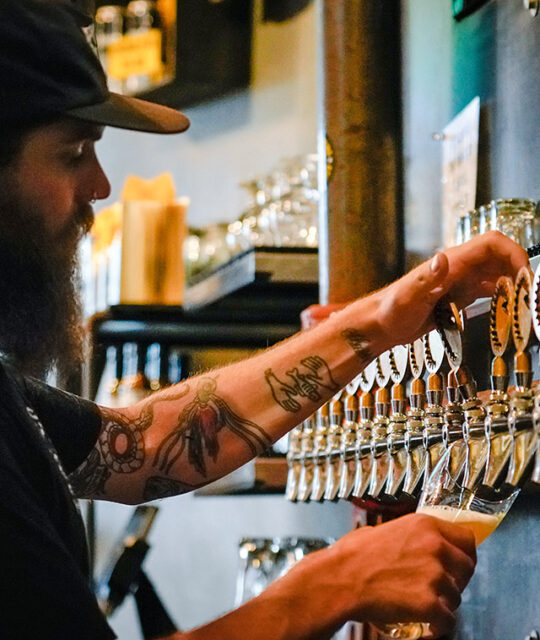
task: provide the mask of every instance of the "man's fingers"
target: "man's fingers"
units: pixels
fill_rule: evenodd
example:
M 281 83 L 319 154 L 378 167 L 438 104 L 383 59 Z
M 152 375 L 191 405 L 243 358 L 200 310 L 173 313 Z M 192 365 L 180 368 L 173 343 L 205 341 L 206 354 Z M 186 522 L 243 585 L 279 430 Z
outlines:
M 433 608 L 432 613 L 429 620 L 425 620 L 429 623 L 434 638 L 437 638 L 452 631 L 456 624 L 456 615 L 448 607 L 444 601 L 444 598 L 440 598 L 440 606 Z
M 526 250 L 509 238 L 500 232 L 496 231 L 492 231 L 485 234 L 485 239 L 488 243 L 489 250 L 494 257 L 503 258 L 512 269 L 515 276 L 520 268 L 529 265 L 529 258 Z
M 475 560 L 465 553 L 453 545 L 450 545 L 442 554 L 441 561 L 445 569 L 454 578 L 457 588 L 462 592 L 469 582 L 474 572 L 475 566 Z
M 436 519 L 438 528 L 446 540 L 463 551 L 476 563 L 476 546 L 473 532 L 465 526 L 462 526 L 447 522 L 440 519 Z
M 461 592 L 454 581 L 449 577 L 447 576 L 445 581 L 439 585 L 440 600 L 444 607 L 445 608 L 451 611 L 455 611 L 461 604 Z
M 500 274 L 505 271 L 510 275 L 515 276 L 521 267 L 529 264 L 528 254 L 525 249 L 503 234 L 497 231 L 489 231 L 474 238 L 470 241 L 459 246 L 450 248 L 447 251 L 452 260 L 455 256 L 462 265 L 468 269 L 481 265 L 493 263 Z

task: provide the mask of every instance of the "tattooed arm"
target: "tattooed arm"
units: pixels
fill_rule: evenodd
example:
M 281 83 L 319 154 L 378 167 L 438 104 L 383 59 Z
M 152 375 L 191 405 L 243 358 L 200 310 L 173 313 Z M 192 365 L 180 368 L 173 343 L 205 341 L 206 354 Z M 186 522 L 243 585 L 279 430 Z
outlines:
M 102 429 L 95 449 L 71 478 L 78 495 L 133 503 L 187 491 L 212 481 L 234 470 L 262 451 L 307 417 L 345 385 L 378 354 L 393 345 L 407 343 L 431 329 L 433 307 L 441 296 L 446 294 L 460 306 L 492 291 L 497 277 L 503 273 L 514 273 L 529 260 L 520 247 L 497 232 L 491 232 L 439 254 L 388 287 L 350 305 L 313 329 L 302 333 L 250 359 L 183 382 L 128 408 L 102 411 Z

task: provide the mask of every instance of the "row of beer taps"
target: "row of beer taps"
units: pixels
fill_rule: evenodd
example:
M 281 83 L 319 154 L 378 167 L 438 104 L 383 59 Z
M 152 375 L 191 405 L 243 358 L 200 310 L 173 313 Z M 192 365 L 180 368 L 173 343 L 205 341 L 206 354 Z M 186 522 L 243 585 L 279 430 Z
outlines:
M 540 485 L 540 386 L 533 385 L 533 373 L 529 343 L 532 328 L 540 341 L 540 265 L 533 279 L 528 268 L 521 269 L 514 281 L 508 277 L 500 277 L 490 306 L 491 392 L 483 402 L 478 396 L 477 387 L 468 367 L 462 362 L 463 316 L 450 301 L 442 300 L 435 312 L 436 329 L 408 346 L 399 345 L 379 356 L 357 378 L 289 434 L 287 500 L 304 502 L 353 498 L 385 503 L 417 498 L 441 456 L 451 448 L 448 462 L 453 477 L 458 477 L 464 488 L 477 491 L 479 487 L 492 494 L 521 486 L 528 479 Z M 507 351 L 512 343 L 515 351 L 513 358 L 514 387 L 510 389 Z

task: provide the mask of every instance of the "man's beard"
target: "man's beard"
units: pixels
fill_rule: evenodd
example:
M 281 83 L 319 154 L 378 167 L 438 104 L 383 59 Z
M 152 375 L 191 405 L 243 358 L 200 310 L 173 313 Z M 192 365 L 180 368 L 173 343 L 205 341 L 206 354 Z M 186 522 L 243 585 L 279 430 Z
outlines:
M 11 181 L 1 177 L 0 182 L 0 298 L 2 305 L 0 312 L 0 352 L 14 362 L 22 373 L 44 378 L 49 371 L 55 370 L 61 380 L 67 379 L 83 361 L 83 343 L 82 317 L 79 294 L 78 242 L 90 226 L 93 215 L 90 205 L 82 206 L 71 218 L 61 231 L 51 232 L 36 206 L 26 203 Z

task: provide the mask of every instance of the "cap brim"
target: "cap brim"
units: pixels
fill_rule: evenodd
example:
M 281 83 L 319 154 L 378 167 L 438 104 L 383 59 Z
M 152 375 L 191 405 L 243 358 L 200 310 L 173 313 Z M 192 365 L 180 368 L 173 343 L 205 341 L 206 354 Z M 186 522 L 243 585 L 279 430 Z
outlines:
M 106 100 L 96 104 L 69 110 L 65 114 L 76 118 L 102 125 L 118 128 L 152 133 L 165 134 L 181 133 L 189 127 L 190 121 L 184 114 L 174 109 L 143 100 L 110 92 Z

